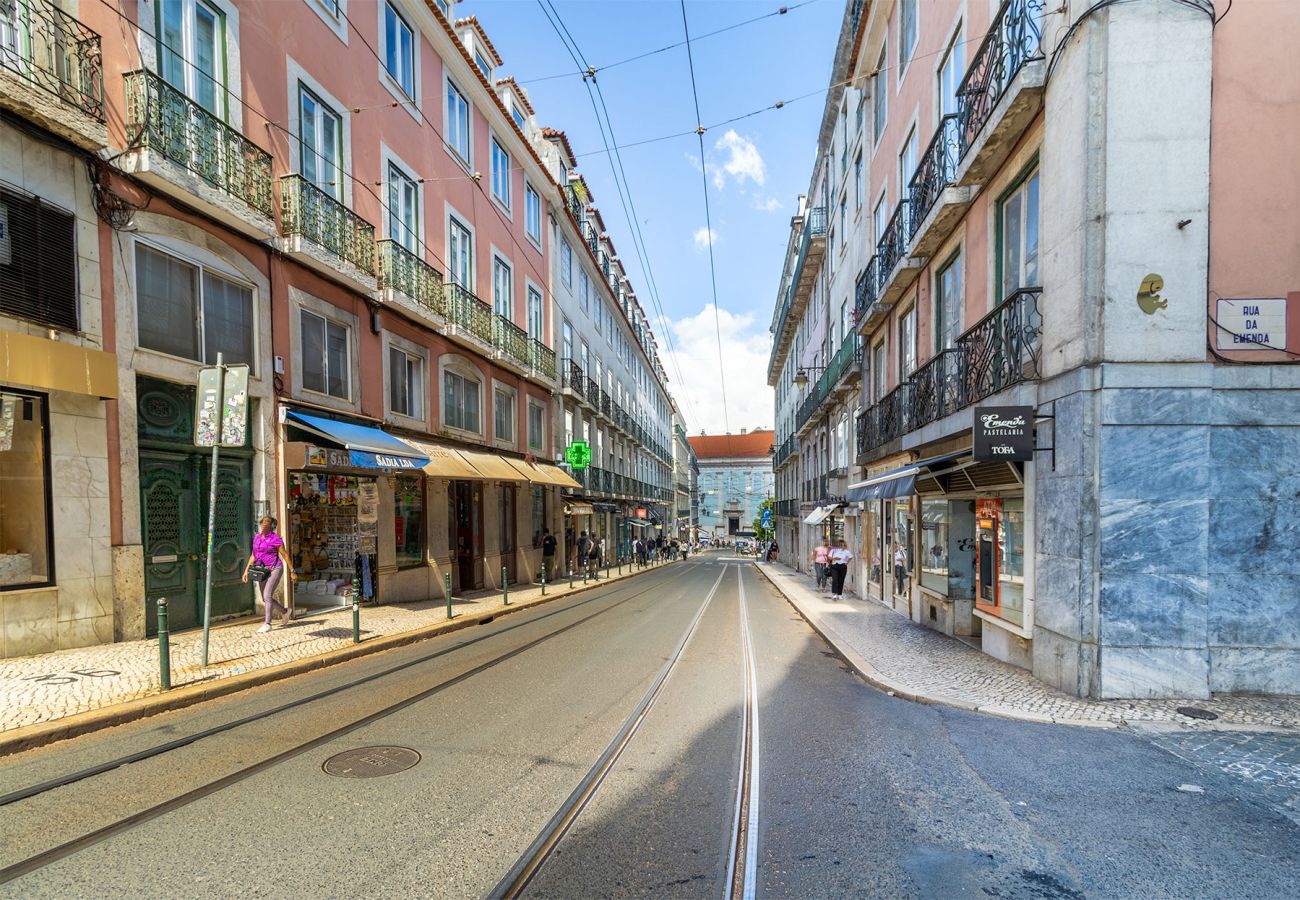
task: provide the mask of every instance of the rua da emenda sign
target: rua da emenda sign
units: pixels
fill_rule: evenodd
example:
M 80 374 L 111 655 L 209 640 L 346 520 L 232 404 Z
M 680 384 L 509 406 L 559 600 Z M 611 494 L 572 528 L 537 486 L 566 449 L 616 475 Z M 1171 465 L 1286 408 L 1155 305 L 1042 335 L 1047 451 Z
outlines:
M 1034 408 L 1026 406 L 1010 407 L 976 407 L 973 430 L 973 458 L 977 461 L 1032 461 L 1034 450 Z

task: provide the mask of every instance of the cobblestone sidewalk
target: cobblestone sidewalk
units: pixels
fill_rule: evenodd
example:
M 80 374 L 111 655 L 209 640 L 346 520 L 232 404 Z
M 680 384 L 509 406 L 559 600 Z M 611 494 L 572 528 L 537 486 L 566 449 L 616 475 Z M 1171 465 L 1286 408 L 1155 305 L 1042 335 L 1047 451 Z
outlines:
M 919 625 L 875 602 L 848 595 L 844 601 L 832 602 L 827 594 L 818 593 L 811 578 L 783 564 L 764 563 L 759 566 L 773 584 L 875 685 L 913 699 L 956 706 L 1024 720 L 1093 726 L 1145 725 L 1210 730 L 1237 727 L 1267 729 L 1300 729 L 1300 698 L 1218 694 L 1209 700 L 1088 700 L 1059 692 L 1036 680 L 1029 672 L 1001 662 L 960 641 Z M 1214 721 L 1192 719 L 1176 711 L 1179 706 L 1205 710 L 1218 715 Z
M 161 693 L 158 641 L 153 639 L 96 646 L 0 661 L 0 734 Z M 171 635 L 172 688 L 220 680 L 353 647 L 351 608 L 331 612 L 304 614 L 283 628 L 278 624 L 267 634 L 256 633 L 262 619 L 245 619 L 211 629 L 208 668 L 201 666 L 201 631 L 193 630 Z M 362 641 L 444 625 L 452 629 L 467 620 L 502 611 L 502 595 L 495 591 L 454 601 L 454 619 L 448 622 L 444 600 L 362 607 L 360 617 Z M 521 586 L 510 588 L 511 609 L 542 601 L 540 586 Z M 545 601 L 571 593 L 566 582 L 548 585 Z M 636 573 L 625 568 L 621 576 L 611 569 L 609 582 L 625 579 Z M 573 591 L 585 590 L 579 579 Z M 607 584 L 603 576 L 596 584 Z

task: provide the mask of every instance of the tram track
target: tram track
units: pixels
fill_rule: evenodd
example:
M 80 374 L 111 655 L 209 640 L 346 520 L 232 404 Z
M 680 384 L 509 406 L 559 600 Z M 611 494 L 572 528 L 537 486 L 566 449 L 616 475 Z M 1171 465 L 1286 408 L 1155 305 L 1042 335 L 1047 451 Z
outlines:
M 725 567 L 650 687 L 600 754 L 595 763 L 513 865 L 488 895 L 495 900 L 510 900 L 523 896 L 607 779 L 666 688 L 711 603 L 727 576 L 728 563 Z M 757 686 L 753 646 L 743 586 L 742 566 L 736 566 L 742 663 L 741 750 L 737 776 L 737 794 L 729 839 L 722 896 L 728 900 L 753 900 L 756 882 L 758 794 L 758 737 Z
M 604 607 L 420 691 L 310 739 L 298 743 L 230 773 L 0 869 L 0 884 L 5 884 L 105 840 L 181 808 L 410 707 L 489 670 L 651 592 L 662 590 L 664 585 L 696 570 L 697 566 L 687 566 L 665 579 L 660 579 Z M 438 651 L 330 689 L 149 748 L 0 796 L 0 806 L 10 805 L 113 770 L 129 764 L 155 758 L 197 742 L 337 694 L 418 666 L 481 642 L 599 600 L 610 600 L 620 589 L 616 588 L 614 593 L 597 596 L 495 632 Z

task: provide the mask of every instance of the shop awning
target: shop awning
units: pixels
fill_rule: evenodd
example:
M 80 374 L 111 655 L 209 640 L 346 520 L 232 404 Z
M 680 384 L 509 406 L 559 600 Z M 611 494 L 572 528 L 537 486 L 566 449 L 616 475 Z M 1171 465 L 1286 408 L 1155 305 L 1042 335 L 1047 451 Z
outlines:
M 285 423 L 344 447 L 349 453 L 349 463 L 352 467 L 419 470 L 428 462 L 428 457 L 415 447 L 375 427 L 315 416 L 293 410 L 286 410 Z
M 482 479 L 500 481 L 511 481 L 525 484 L 529 479 L 505 458 L 499 455 L 487 452 L 467 449 L 458 449 L 458 453 L 479 473 L 478 477 Z
M 593 515 L 594 510 L 591 504 L 581 503 L 574 503 L 566 506 L 565 511 L 565 515 L 569 515 L 588 516 Z
M 969 454 L 968 449 L 919 461 L 849 486 L 846 493 L 847 499 L 852 502 L 861 501 L 870 501 L 908 496 L 915 494 L 915 480 L 918 474 Z
M 819 507 L 803 520 L 805 525 L 818 525 L 842 505 L 837 503 Z
M 654 528 L 658 525 L 647 520 L 631 519 L 627 519 L 628 524 L 641 528 Z
M 428 460 L 423 469 L 426 476 L 458 480 L 479 480 L 482 476 L 465 459 L 456 448 L 444 445 L 427 443 L 410 439 L 406 440 L 427 456 Z
M 581 484 L 572 478 L 560 468 L 552 464 L 533 462 L 507 457 L 502 457 L 531 483 L 545 485 L 580 488 Z

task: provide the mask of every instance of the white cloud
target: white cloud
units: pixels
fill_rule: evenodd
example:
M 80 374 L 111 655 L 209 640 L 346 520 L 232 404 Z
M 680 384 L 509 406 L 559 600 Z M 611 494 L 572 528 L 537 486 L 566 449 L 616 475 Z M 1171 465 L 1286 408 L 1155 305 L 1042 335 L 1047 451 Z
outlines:
M 775 197 L 756 194 L 753 198 L 753 205 L 755 209 L 770 213 L 780 211 L 783 207 L 783 203 Z
M 694 315 L 657 324 L 656 332 L 671 331 L 674 350 L 668 351 L 665 341 L 660 343 L 660 351 L 670 382 L 669 387 L 686 419 L 688 434 L 698 434 L 702 428 L 712 434 L 723 433 L 728 426 L 734 434 L 741 428 L 771 427 L 774 416 L 774 391 L 765 383 L 770 347 L 770 336 L 751 314 L 740 315 L 719 308 L 716 323 L 711 302 Z M 725 375 L 727 403 L 724 408 L 719 372 Z M 718 331 L 721 335 L 721 367 L 719 363 Z
M 702 226 L 692 234 L 692 240 L 697 250 L 705 250 L 711 245 L 716 245 L 718 241 L 718 232 L 715 230 Z
M 749 139 L 741 135 L 733 129 L 729 129 L 714 145 L 716 150 L 727 152 L 727 157 L 721 168 L 739 184 L 747 179 L 761 186 L 765 181 L 765 163 L 755 144 Z

